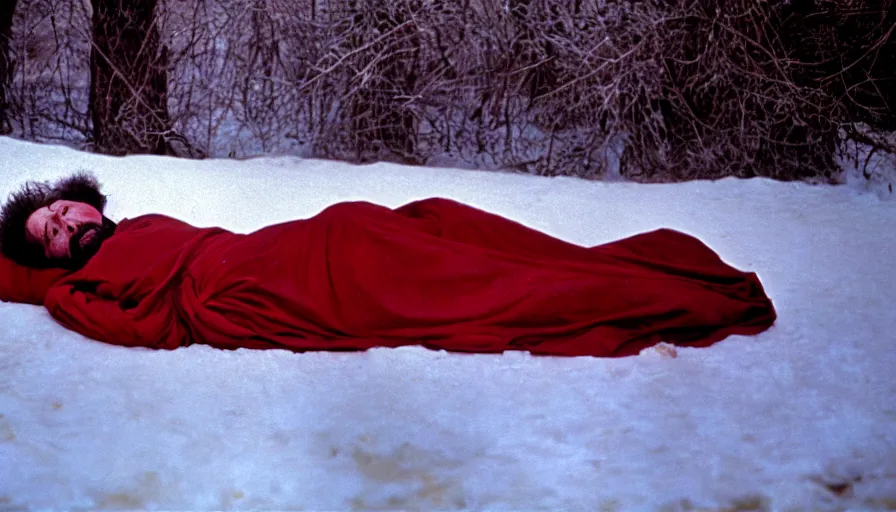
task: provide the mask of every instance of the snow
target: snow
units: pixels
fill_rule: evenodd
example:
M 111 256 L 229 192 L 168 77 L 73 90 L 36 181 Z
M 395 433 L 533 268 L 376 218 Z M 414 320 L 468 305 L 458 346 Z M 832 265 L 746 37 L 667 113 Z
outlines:
M 40 307 L 0 302 L 0 509 L 268 509 L 683 510 L 695 508 L 834 510 L 896 508 L 896 268 L 894 264 L 896 201 L 849 186 L 816 186 L 759 179 L 651 185 L 380 164 L 361 166 L 289 157 L 194 161 L 144 156 L 112 158 L 0 137 L 3 195 L 28 179 L 54 179 L 80 168 L 93 169 L 110 195 L 109 216 L 116 220 L 151 212 L 166 213 L 196 224 L 248 231 L 278 221 L 309 216 L 336 202 L 361 198 L 392 206 L 428 196 L 450 197 L 493 211 L 573 242 L 593 245 L 664 226 L 699 236 L 732 265 L 758 273 L 780 314 L 771 330 L 754 337 L 732 337 L 709 348 L 649 349 L 638 356 L 620 359 L 535 357 L 518 351 L 497 355 L 461 355 L 410 347 L 353 353 L 219 350 L 197 345 L 168 352 L 118 347 L 92 341 L 61 328 Z
M 842 151 L 838 155 L 837 161 L 843 172 L 840 178 L 841 182 L 854 189 L 875 194 L 882 199 L 893 200 L 894 196 L 894 187 L 896 187 L 896 154 L 883 151 L 873 150 L 869 145 L 847 140 Z M 896 132 L 876 132 L 863 125 L 857 125 L 857 131 L 887 146 L 896 148 Z

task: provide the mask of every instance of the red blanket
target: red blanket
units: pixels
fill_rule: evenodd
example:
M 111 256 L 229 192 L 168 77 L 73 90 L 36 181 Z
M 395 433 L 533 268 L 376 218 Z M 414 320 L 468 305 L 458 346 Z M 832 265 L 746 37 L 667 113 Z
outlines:
M 0 301 L 39 305 L 43 304 L 47 291 L 55 283 L 70 272 L 60 269 L 38 269 L 21 266 L 0 253 Z
M 97 340 L 123 345 L 171 349 L 199 342 L 221 348 L 283 348 L 293 350 L 351 350 L 417 344 L 436 349 L 466 352 L 529 351 L 533 354 L 611 356 L 632 354 L 662 340 L 702 347 L 732 334 L 757 334 L 775 321 L 775 311 L 756 276 L 727 266 L 713 251 L 691 236 L 665 229 L 590 248 L 570 244 L 501 217 L 445 199 L 428 199 L 392 209 L 364 202 L 340 203 L 311 218 L 270 226 L 245 236 L 217 228 L 198 228 L 159 214 L 121 221 L 116 232 L 86 267 L 58 281 L 48 292 L 44 305 L 65 326 Z

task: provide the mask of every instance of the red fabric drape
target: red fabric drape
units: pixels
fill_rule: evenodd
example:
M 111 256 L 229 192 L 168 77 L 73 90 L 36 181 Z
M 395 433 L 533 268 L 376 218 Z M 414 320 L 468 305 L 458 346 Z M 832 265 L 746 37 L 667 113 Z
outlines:
M 436 349 L 465 352 L 527 350 L 534 354 L 610 356 L 628 355 L 662 340 L 703 347 L 732 334 L 755 334 L 770 327 L 776 314 L 756 275 L 732 268 L 696 238 L 666 228 L 590 248 L 568 243 L 499 216 L 446 199 L 427 199 L 392 209 L 364 202 L 339 203 L 311 218 L 274 225 L 244 236 L 216 228 L 198 228 L 162 215 L 150 215 L 120 222 L 116 233 L 86 267 L 60 281 L 48 291 L 45 304 L 57 321 L 87 336 L 110 343 L 171 349 L 197 342 L 223 348 L 284 348 L 292 350 L 362 350 L 372 347 L 417 344 Z
M 56 282 L 70 272 L 60 269 L 35 269 L 22 266 L 0 254 L 0 300 L 7 302 L 25 303 L 42 306 L 48 289 Z

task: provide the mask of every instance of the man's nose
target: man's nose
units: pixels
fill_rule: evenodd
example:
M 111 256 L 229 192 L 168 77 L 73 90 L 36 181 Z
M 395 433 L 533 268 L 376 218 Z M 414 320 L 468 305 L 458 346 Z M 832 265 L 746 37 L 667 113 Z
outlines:
M 62 226 L 66 231 L 70 233 L 74 233 L 78 226 L 76 222 L 72 219 L 63 217 L 60 212 L 55 213 L 56 220 L 60 226 Z

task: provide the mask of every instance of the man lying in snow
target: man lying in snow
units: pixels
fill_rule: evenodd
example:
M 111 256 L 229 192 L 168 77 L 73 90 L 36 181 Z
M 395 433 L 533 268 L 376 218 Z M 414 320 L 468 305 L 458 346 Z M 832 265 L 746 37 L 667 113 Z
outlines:
M 42 302 L 59 323 L 86 336 L 113 344 L 170 349 L 197 343 L 223 348 L 283 348 L 293 350 L 361 350 L 376 346 L 422 345 L 430 348 L 466 352 L 526 350 L 534 354 L 610 356 L 629 355 L 661 341 L 704 347 L 731 334 L 754 334 L 768 329 L 776 314 L 756 275 L 731 268 L 698 239 L 666 228 L 591 248 L 571 244 L 490 213 L 446 199 L 426 199 L 392 209 L 365 202 L 346 202 L 333 205 L 311 218 L 273 225 L 245 235 L 218 228 L 198 228 L 164 215 L 152 214 L 124 220 L 117 225 L 103 216 L 105 197 L 94 177 L 80 174 L 54 184 L 30 183 L 13 195 L 0 213 L 0 248 L 7 258 L 5 282 L 32 288 L 7 290 L 2 298 L 23 297 Z

